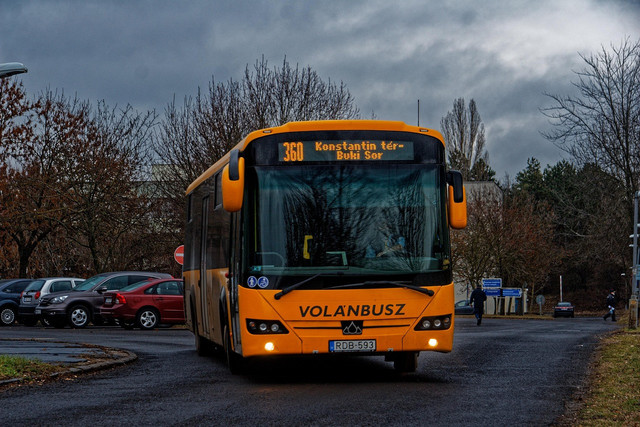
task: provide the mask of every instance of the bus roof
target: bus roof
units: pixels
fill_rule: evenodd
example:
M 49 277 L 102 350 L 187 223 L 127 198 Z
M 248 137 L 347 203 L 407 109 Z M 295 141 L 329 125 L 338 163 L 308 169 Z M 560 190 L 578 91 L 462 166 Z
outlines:
M 444 142 L 442 135 L 438 131 L 424 127 L 412 126 L 400 121 L 364 120 L 321 120 L 319 121 L 310 121 L 290 122 L 281 126 L 262 129 L 252 132 L 237 144 L 234 148 L 242 152 L 254 140 L 269 135 L 292 132 L 317 131 L 344 130 L 373 130 L 407 132 L 426 134 L 435 137 Z M 228 163 L 229 153 L 227 153 L 202 174 L 187 188 L 186 193 L 188 195 L 203 182 L 216 173 L 225 165 Z

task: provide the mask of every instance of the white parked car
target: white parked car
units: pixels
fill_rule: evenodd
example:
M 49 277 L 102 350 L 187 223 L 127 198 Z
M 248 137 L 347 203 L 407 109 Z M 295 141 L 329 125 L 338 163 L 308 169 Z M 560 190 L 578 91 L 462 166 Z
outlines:
M 84 281 L 84 279 L 72 277 L 56 277 L 52 278 L 43 278 L 32 281 L 22 293 L 18 313 L 20 322 L 28 326 L 34 326 L 39 319 L 45 326 L 49 326 L 46 320 L 35 314 L 35 310 L 43 296 L 55 292 L 71 290 Z

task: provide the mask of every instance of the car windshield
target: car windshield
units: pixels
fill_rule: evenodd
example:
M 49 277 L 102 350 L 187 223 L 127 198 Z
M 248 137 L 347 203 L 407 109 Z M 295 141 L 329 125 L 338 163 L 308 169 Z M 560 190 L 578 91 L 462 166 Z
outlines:
M 124 287 L 119 290 L 121 292 L 126 292 L 135 290 L 140 288 L 150 283 L 150 280 L 142 280 L 144 281 L 137 282 Z
M 245 218 L 253 218 L 247 228 L 253 230 L 248 235 L 249 273 L 286 276 L 324 273 L 329 270 L 348 275 L 390 275 L 441 272 L 449 269 L 449 245 L 439 165 L 383 164 L 363 166 L 339 164 L 281 168 L 255 167 L 256 192 L 251 195 L 250 209 L 255 212 Z
M 558 303 L 558 306 L 563 307 L 567 307 L 571 306 L 571 303 L 569 302 L 562 302 Z
M 73 291 L 83 291 L 90 290 L 96 285 L 102 281 L 108 275 L 104 274 L 100 274 L 95 276 L 94 276 L 86 280 L 74 288 Z
M 32 282 L 25 288 L 25 292 L 30 291 L 40 291 L 42 288 L 45 282 L 44 280 L 36 280 Z

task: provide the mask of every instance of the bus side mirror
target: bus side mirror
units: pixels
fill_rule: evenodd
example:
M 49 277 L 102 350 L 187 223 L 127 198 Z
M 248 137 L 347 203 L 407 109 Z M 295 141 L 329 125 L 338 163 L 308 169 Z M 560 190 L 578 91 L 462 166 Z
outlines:
M 239 157 L 239 151 L 235 149 L 231 151 L 229 162 L 223 169 L 222 182 L 222 188 L 223 208 L 229 212 L 236 212 L 241 209 L 243 202 L 245 168 L 244 167 L 244 158 Z
M 455 229 L 461 229 L 466 227 L 467 223 L 467 216 L 466 193 L 463 183 L 462 174 L 458 171 L 449 171 L 447 174 L 447 183 L 449 184 L 448 195 L 448 216 L 450 226 Z

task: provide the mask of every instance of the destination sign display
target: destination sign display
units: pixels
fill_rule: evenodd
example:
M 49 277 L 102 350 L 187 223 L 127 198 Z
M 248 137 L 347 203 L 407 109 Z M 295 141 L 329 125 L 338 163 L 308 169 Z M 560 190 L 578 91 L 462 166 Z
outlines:
M 286 141 L 278 144 L 278 161 L 287 163 L 292 162 L 339 161 L 385 161 L 414 160 L 413 141 L 375 140 L 317 140 L 315 141 Z

